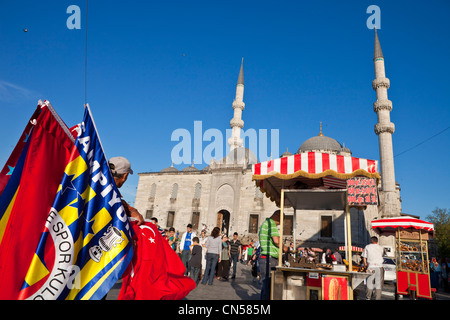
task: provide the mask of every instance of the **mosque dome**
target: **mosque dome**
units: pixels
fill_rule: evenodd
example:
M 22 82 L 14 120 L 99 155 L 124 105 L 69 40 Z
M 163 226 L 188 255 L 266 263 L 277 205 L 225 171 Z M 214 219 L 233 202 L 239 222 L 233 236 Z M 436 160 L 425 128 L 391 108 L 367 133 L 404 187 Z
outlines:
M 299 148 L 297 152 L 298 153 L 306 152 L 311 151 L 326 151 L 335 152 L 337 153 L 341 151 L 342 147 L 339 142 L 338 143 L 335 139 L 325 136 L 320 136 L 320 135 L 311 138 L 305 141 Z
M 238 147 L 229 152 L 228 155 L 221 160 L 222 163 L 231 164 L 235 163 L 240 164 L 244 163 L 244 162 L 248 165 L 254 164 L 258 163 L 256 155 L 250 150 L 247 148 L 242 147 Z
M 338 141 L 330 137 L 323 135 L 322 131 L 322 127 L 320 127 L 320 131 L 319 135 L 310 138 L 303 143 L 298 149 L 297 154 L 305 152 L 309 152 L 313 151 L 320 152 L 328 152 L 334 154 L 351 155 L 351 151 L 347 148 L 342 146 Z

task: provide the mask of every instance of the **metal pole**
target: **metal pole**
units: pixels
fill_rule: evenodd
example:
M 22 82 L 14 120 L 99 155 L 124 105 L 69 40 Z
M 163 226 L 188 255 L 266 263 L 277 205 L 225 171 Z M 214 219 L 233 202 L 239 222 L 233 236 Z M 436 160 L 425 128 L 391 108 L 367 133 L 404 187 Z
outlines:
M 349 272 L 352 272 L 352 261 L 351 250 L 352 246 L 351 235 L 351 231 L 350 214 L 350 210 L 348 205 L 346 205 L 346 210 L 347 228 L 347 237 L 348 235 L 347 246 L 348 259 L 349 267 Z
M 348 249 L 347 251 L 348 245 L 348 241 L 347 224 L 347 217 L 346 210 L 345 208 L 344 219 L 344 238 L 345 252 L 345 258 L 348 262 Z
M 284 215 L 284 190 L 282 187 L 281 191 L 280 208 L 280 232 L 279 251 L 279 257 L 278 266 L 281 267 L 282 261 L 283 241 L 283 237 Z
M 296 209 L 294 206 L 294 211 L 293 222 L 294 226 L 293 227 L 293 236 L 294 250 L 296 254 L 296 231 L 297 233 L 296 224 Z M 296 255 L 295 256 L 296 258 Z

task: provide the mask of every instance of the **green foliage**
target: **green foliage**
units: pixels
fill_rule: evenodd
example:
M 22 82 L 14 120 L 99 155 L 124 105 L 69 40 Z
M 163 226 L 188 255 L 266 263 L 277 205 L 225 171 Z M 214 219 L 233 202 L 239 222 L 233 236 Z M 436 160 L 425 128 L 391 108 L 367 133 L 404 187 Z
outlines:
M 432 222 L 434 224 L 435 232 L 435 239 L 438 246 L 439 255 L 442 259 L 442 257 L 450 257 L 450 209 L 443 209 L 436 207 L 436 209 L 432 211 L 432 214 L 426 217 L 428 221 Z

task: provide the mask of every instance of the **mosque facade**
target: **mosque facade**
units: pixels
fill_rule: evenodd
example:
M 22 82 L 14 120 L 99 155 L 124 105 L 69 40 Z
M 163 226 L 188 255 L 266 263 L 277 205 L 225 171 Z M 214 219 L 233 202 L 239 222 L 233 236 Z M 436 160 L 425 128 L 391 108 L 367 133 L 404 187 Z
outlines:
M 279 208 L 257 188 L 252 178 L 252 165 L 258 162 L 257 157 L 248 149 L 243 147 L 243 139 L 239 136 L 244 124 L 242 116 L 245 105 L 243 101 L 244 93 L 244 75 L 242 61 L 237 83 L 235 99 L 233 103 L 233 117 L 230 122 L 232 133 L 228 141 L 230 153 L 222 159 L 211 161 L 209 165 L 200 170 L 192 165 L 180 170 L 176 169 L 173 165 L 158 172 L 140 172 L 135 202 L 135 206 L 146 218 L 157 217 L 160 226 L 167 229 L 173 227 L 181 233 L 185 232 L 187 224 L 192 224 L 195 231 L 206 229 L 209 233 L 216 226 L 230 236 L 236 231 L 244 242 L 258 239 L 259 226 Z M 384 73 L 384 60 L 376 31 L 375 32 L 375 51 L 374 55 L 375 79 L 372 84 L 378 98 L 373 106 L 379 120 L 375 127 L 375 133 L 379 136 L 381 177 L 379 185 L 379 205 L 350 209 L 352 242 L 353 246 L 363 246 L 369 243 L 372 234 L 370 222 L 376 218 L 396 216 L 400 215 L 400 197 L 399 188 L 395 181 L 393 160 L 392 139 L 394 124 L 390 122 L 389 114 L 392 109 L 392 102 L 387 99 L 387 90 L 390 84 Z M 297 245 L 320 248 L 341 246 L 345 243 L 344 224 L 345 212 L 340 210 L 309 210 L 298 214 L 293 220 L 293 210 L 287 208 L 284 227 L 285 242 L 292 240 L 293 222 L 296 221 L 296 237 Z M 332 138 L 325 136 L 320 128 L 319 134 L 310 138 L 300 145 L 296 153 L 313 152 L 322 152 L 338 155 L 351 156 L 351 150 Z M 334 182 L 318 179 L 317 184 L 324 188 Z M 290 152 L 284 152 L 281 157 L 292 156 Z

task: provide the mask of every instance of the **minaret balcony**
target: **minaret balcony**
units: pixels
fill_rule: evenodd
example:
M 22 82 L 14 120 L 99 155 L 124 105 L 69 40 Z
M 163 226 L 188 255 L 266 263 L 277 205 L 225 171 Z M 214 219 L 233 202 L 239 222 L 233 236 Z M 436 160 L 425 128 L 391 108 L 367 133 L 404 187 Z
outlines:
M 376 113 L 377 113 L 382 110 L 386 110 L 390 112 L 392 109 L 392 102 L 389 100 L 378 100 L 374 103 L 373 104 L 373 108 Z
M 390 80 L 388 78 L 382 77 L 384 78 L 377 78 L 373 80 L 372 85 L 373 89 L 376 90 L 381 87 L 386 87 L 384 88 L 389 89 L 390 85 Z
M 245 103 L 242 101 L 238 101 L 234 100 L 232 105 L 233 109 L 240 108 L 238 109 L 244 110 L 245 108 Z
M 238 119 L 232 118 L 230 122 L 230 126 L 233 127 L 231 128 L 238 127 L 242 129 L 244 125 L 244 121 L 240 119 Z
M 387 132 L 388 133 L 393 134 L 395 130 L 395 126 L 394 123 L 390 122 L 388 123 L 377 123 L 375 126 L 374 130 L 377 135 Z

